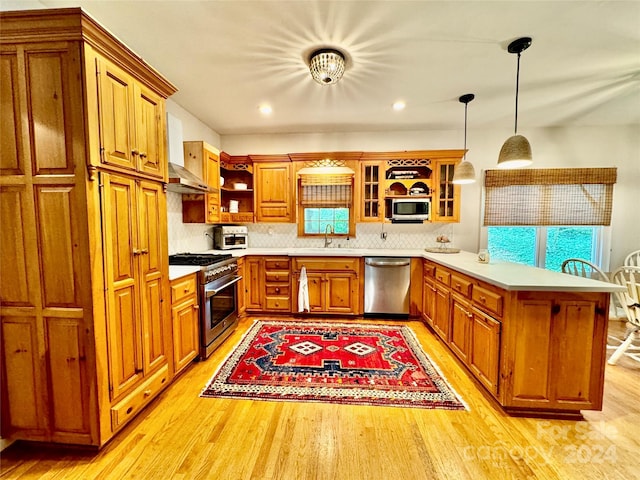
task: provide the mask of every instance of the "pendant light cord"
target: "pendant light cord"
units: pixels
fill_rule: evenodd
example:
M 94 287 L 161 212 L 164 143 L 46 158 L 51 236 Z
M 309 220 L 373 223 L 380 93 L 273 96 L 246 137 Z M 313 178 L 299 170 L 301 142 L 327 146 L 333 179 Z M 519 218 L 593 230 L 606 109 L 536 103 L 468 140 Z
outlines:
M 515 107 L 515 118 L 514 135 L 517 134 L 518 120 L 518 105 L 519 83 L 520 60 L 521 53 L 519 51 L 517 54 L 517 71 L 516 84 Z
M 464 149 L 465 151 L 463 161 L 466 160 L 467 142 L 467 113 L 468 103 L 469 102 L 465 103 L 465 118 L 464 137 Z

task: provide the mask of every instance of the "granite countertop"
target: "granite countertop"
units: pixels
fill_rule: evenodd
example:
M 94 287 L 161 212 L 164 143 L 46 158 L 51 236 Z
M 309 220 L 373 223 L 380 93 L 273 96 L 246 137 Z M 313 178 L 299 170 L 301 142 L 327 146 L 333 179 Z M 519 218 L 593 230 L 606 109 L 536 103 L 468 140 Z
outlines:
M 477 254 L 464 251 L 452 254 L 436 253 L 427 252 L 422 249 L 365 249 L 332 247 L 326 248 L 255 248 L 224 250 L 211 250 L 202 253 L 224 253 L 231 254 L 235 257 L 252 256 L 282 255 L 291 256 L 339 256 L 356 257 L 377 256 L 425 258 L 478 279 L 506 290 L 523 291 L 562 291 L 585 292 L 609 292 L 620 291 L 625 288 L 612 283 L 607 283 L 515 263 L 505 262 L 492 262 L 484 264 L 477 261 Z M 179 278 L 173 273 L 175 268 L 194 268 L 170 266 L 170 279 Z M 185 275 L 192 272 L 186 272 L 179 276 Z

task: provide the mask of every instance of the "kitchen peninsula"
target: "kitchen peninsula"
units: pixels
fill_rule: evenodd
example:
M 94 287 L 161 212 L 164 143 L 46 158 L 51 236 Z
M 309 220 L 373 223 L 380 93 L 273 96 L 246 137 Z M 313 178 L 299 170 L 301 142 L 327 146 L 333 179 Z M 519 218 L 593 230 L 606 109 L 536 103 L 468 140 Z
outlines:
M 411 279 L 411 293 L 412 315 L 419 315 L 448 347 L 474 378 L 509 414 L 516 415 L 580 418 L 580 410 L 598 410 L 602 409 L 607 325 L 610 293 L 620 288 L 615 285 L 513 263 L 479 263 L 474 253 L 443 254 L 401 249 L 285 248 L 249 248 L 230 252 L 246 261 L 254 257 L 289 257 L 304 265 L 305 259 L 322 258 L 359 258 L 361 266 L 363 256 L 412 256 Z M 247 277 L 242 293 L 255 295 L 259 292 L 250 292 L 252 282 Z M 271 313 L 297 313 L 297 304 L 293 300 L 290 309 Z M 296 297 L 297 284 L 288 285 L 291 299 Z M 363 281 L 361 267 L 358 275 L 361 286 Z M 363 314 L 361 309 L 354 314 Z

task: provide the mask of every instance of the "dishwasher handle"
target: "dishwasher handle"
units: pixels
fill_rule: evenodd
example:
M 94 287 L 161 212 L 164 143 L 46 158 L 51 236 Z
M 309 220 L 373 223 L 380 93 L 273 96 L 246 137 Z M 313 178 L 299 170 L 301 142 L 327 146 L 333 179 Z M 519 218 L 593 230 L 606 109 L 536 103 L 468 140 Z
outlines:
M 405 266 L 410 265 L 410 259 L 408 258 L 365 258 L 365 264 L 368 265 L 378 267 L 392 267 Z

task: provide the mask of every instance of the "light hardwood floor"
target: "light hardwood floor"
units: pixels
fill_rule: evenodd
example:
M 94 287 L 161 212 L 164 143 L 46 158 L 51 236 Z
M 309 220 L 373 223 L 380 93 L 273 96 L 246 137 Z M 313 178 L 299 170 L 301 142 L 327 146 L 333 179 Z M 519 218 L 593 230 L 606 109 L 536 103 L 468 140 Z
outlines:
M 639 478 L 640 422 L 640 363 L 624 357 L 617 366 L 607 366 L 604 407 L 602 412 L 584 412 L 584 421 L 548 420 L 508 417 L 484 395 L 452 355 L 421 322 L 409 322 L 426 351 L 469 407 L 470 411 L 456 411 L 400 408 L 199 398 L 199 394 L 220 363 L 229 353 L 254 319 L 244 318 L 236 332 L 205 362 L 196 363 L 177 381 L 98 453 L 17 443 L 1 453 L 1 478 L 76 479 L 284 479 L 288 480 L 423 479 L 628 479 Z M 610 329 L 619 333 L 623 328 L 621 322 L 612 322 Z

